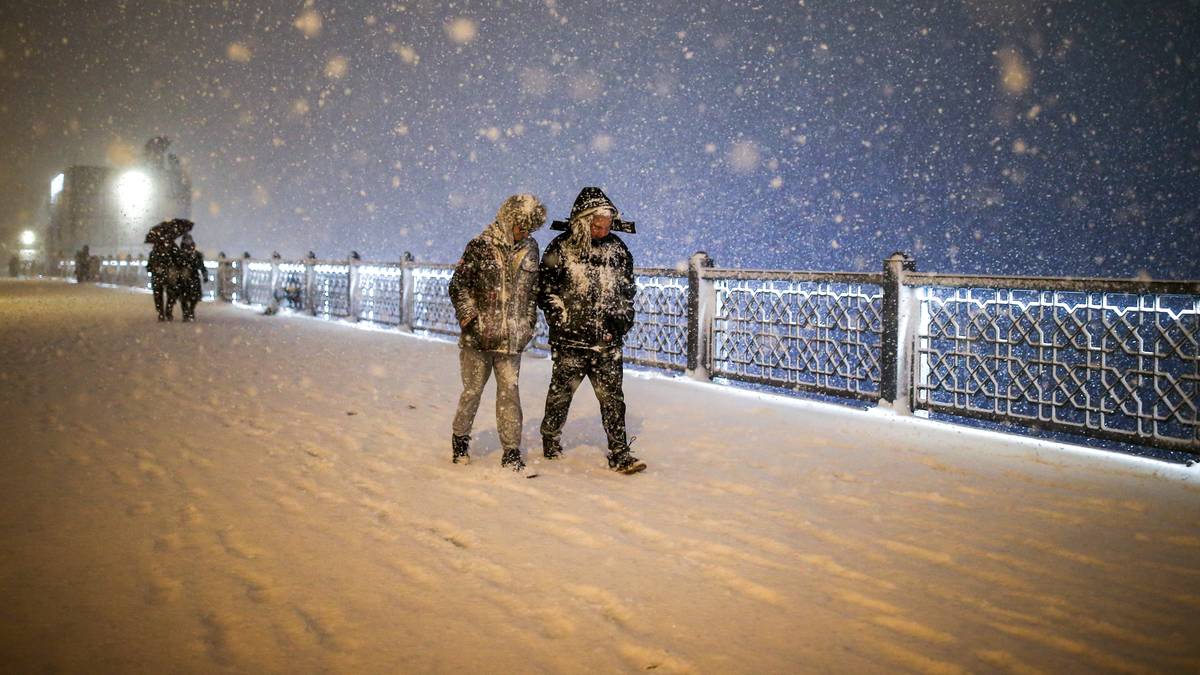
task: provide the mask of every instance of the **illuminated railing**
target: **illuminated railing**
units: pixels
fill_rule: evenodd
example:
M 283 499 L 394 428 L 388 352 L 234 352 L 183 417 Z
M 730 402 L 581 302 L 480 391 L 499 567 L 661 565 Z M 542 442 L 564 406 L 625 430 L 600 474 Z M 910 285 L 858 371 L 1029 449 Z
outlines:
M 1052 431 L 1200 454 L 1200 282 L 941 275 L 915 272 L 915 263 L 900 254 L 887 259 L 882 274 L 715 269 L 706 254 L 695 254 L 685 270 L 636 268 L 636 321 L 625 341 L 627 361 L 707 380 L 809 392 L 842 400 L 870 400 L 901 413 L 988 420 L 1011 430 Z M 212 281 L 205 286 L 206 297 L 381 324 L 429 334 L 455 336 L 460 332 L 448 292 L 453 265 L 412 262 L 363 262 L 355 256 L 345 260 L 256 260 L 246 257 L 206 262 Z M 102 260 L 99 273 L 101 282 L 148 286 L 144 260 Z M 548 351 L 546 324 L 540 314 L 532 350 Z M 56 274 L 73 275 L 73 262 L 60 261 Z
M 705 269 L 702 278 L 711 282 L 715 298 L 711 329 L 710 374 L 715 377 L 852 398 L 879 399 L 880 389 L 880 352 L 882 336 L 882 276 L 865 274 L 807 273 Z
M 1200 451 L 1197 402 L 1200 397 L 1200 284 L 1117 280 L 978 277 L 956 277 L 908 273 L 904 279 L 914 311 L 912 406 L 916 409 L 1193 452 Z

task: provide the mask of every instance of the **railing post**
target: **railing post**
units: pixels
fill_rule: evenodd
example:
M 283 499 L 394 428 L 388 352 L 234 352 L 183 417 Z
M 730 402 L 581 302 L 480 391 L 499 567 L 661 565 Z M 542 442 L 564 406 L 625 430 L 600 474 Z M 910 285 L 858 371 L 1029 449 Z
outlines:
M 361 262 L 360 254 L 356 251 L 351 251 L 348 261 L 348 318 L 355 322 L 359 321 L 359 309 L 361 305 L 361 290 L 359 280 L 359 271 L 358 267 Z
M 712 324 L 715 307 L 715 288 L 712 280 L 704 278 L 703 269 L 713 267 L 713 260 L 704 251 L 694 253 L 689 259 L 688 276 L 688 291 L 687 358 L 686 375 L 694 379 L 703 380 L 711 380 L 711 348 Z
M 241 290 L 241 299 L 244 304 L 250 304 L 249 291 L 249 264 L 251 259 L 251 255 L 247 250 L 243 255 L 241 262 L 240 274 Z
M 414 259 L 410 252 L 404 251 L 401 262 L 401 327 L 409 332 L 413 331 L 413 322 L 415 307 L 414 283 L 412 270 Z
M 317 314 L 317 305 L 315 297 L 316 280 L 315 271 L 316 259 L 315 252 L 310 251 L 305 259 L 305 275 L 304 308 L 310 314 L 314 316 Z
M 228 301 L 227 292 L 229 284 L 229 262 L 224 252 L 220 251 L 217 259 L 218 263 L 217 274 L 217 285 L 216 300 Z
M 269 296 L 268 311 L 271 315 L 277 313 L 280 307 L 278 291 L 279 293 L 281 282 L 281 277 L 279 267 L 281 259 L 281 255 L 276 251 L 271 254 L 269 285 L 270 292 Z
M 916 271 L 916 262 L 903 252 L 896 252 L 884 261 L 883 270 L 884 280 L 882 290 L 880 364 L 880 407 L 887 407 L 904 414 L 911 413 L 910 391 L 911 387 L 912 343 L 910 327 L 912 323 L 912 289 L 904 284 L 905 272 Z

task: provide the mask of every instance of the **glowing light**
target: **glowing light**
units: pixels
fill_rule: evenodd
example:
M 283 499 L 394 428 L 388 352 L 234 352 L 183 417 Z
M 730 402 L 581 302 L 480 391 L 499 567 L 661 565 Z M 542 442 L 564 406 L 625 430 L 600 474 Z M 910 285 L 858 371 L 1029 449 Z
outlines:
M 36 240 L 36 236 L 34 232 L 30 230 L 26 230 L 21 233 L 20 237 L 20 241 L 22 245 L 27 246 L 32 246 Z
M 149 177 L 139 171 L 130 171 L 121 175 L 117 181 L 116 188 L 121 210 L 124 215 L 132 219 L 137 219 L 146 215 L 149 210 L 153 185 Z
M 60 173 L 52 179 L 50 186 L 50 198 L 52 201 L 62 192 L 64 181 L 64 174 Z

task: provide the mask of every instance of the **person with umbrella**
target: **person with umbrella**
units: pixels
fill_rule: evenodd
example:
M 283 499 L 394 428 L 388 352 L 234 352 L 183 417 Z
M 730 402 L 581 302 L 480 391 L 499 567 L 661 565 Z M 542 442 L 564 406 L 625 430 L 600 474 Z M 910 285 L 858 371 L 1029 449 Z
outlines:
M 635 322 L 633 260 L 627 246 L 611 230 L 634 233 L 634 223 L 622 220 L 614 204 L 599 187 L 586 187 L 577 195 L 568 221 L 554 221 L 552 229 L 565 230 L 548 245 L 540 266 L 538 304 L 547 319 L 553 366 L 541 430 L 545 459 L 558 459 L 563 452 L 560 439 L 573 396 L 584 376 L 589 379 L 600 404 L 602 422 L 607 436 L 609 469 L 630 475 L 646 468 L 646 464 L 631 454 L 625 423 L 626 408 L 623 393 L 623 339 Z
M 174 288 L 182 275 L 177 262 L 180 256 L 180 250 L 174 240 L 192 229 L 193 223 L 188 220 L 178 218 L 160 223 L 150 229 L 145 238 L 145 242 L 153 245 L 148 259 L 147 270 L 151 276 L 151 287 L 155 307 L 159 321 L 173 321 Z

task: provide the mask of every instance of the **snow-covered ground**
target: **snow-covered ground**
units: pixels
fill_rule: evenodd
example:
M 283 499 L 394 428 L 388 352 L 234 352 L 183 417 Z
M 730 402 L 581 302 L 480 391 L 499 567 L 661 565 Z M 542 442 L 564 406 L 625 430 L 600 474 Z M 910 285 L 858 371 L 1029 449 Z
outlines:
M 762 396 L 662 377 L 627 376 L 628 422 L 648 471 L 627 477 L 606 470 L 596 402 L 584 383 L 564 434 L 565 460 L 541 463 L 537 431 L 549 374 L 548 360 L 526 356 L 522 381 L 531 479 L 500 470 L 490 392 L 481 407 L 470 467 L 449 463 L 449 427 L 459 389 L 455 345 L 297 317 L 266 317 L 228 305 L 204 303 L 198 324 L 158 324 L 146 293 L 64 283 L 0 281 L 0 664 L 12 672 L 749 672 L 1200 672 L 1200 484 L 1195 470 L 881 414 Z

